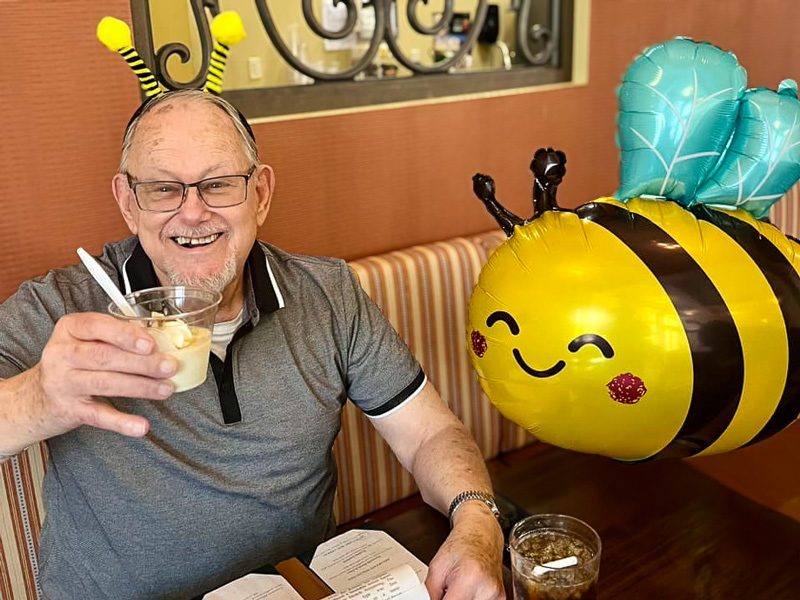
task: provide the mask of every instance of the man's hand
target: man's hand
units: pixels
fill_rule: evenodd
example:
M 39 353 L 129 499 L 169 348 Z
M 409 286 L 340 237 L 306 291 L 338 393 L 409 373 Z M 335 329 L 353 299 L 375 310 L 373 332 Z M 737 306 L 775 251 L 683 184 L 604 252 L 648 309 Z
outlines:
M 432 600 L 501 600 L 505 598 L 502 576 L 503 535 L 497 520 L 488 508 L 477 501 L 471 501 L 463 504 L 455 513 L 453 530 L 430 563 L 428 575 L 425 583 Z
M 169 398 L 173 392 L 173 384 L 166 379 L 176 371 L 177 363 L 173 357 L 156 351 L 154 340 L 139 326 L 99 313 L 68 314 L 58 321 L 38 365 L 26 373 L 31 377 L 32 390 L 39 414 L 43 417 L 44 438 L 63 433 L 82 425 L 88 425 L 135 437 L 142 436 L 147 433 L 150 424 L 143 417 L 122 413 L 94 397 L 129 397 L 163 400 Z

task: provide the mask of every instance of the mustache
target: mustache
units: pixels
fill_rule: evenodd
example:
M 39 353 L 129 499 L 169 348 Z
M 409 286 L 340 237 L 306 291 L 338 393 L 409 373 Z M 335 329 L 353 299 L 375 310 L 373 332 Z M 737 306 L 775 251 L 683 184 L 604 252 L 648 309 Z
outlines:
M 203 226 L 192 229 L 174 230 L 169 232 L 165 232 L 162 234 L 164 238 L 185 237 L 198 238 L 214 234 L 224 234 L 228 233 L 228 229 L 224 227 L 206 226 Z

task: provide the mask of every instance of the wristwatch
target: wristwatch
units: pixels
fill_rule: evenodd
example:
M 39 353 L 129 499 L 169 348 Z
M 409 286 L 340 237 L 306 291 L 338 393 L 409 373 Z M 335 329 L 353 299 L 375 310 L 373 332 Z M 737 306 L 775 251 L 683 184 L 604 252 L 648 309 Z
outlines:
M 503 521 L 503 516 L 499 509 L 493 496 L 485 492 L 474 490 L 468 490 L 458 494 L 452 501 L 449 507 L 448 514 L 451 528 L 452 528 L 454 515 L 457 509 L 465 502 L 472 500 L 479 500 L 488 506 L 494 515 L 502 525 Z

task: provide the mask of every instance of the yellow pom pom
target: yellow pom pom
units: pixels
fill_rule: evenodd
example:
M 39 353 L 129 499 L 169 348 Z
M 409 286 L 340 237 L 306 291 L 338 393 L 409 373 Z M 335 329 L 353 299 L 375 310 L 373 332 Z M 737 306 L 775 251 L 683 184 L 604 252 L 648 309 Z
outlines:
M 211 26 L 212 33 L 215 39 L 221 43 L 229 47 L 234 45 L 245 39 L 246 35 L 242 21 L 238 13 L 231 11 L 225 11 L 216 16 L 213 20 Z
M 104 17 L 98 25 L 97 30 L 97 36 L 100 41 L 111 50 L 115 52 L 128 47 L 132 47 L 131 32 L 129 26 L 123 21 L 110 17 Z

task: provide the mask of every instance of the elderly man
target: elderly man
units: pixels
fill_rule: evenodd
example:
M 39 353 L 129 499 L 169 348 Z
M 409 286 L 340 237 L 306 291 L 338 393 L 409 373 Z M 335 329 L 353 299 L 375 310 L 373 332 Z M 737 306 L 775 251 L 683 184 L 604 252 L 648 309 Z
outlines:
M 273 170 L 259 162 L 255 142 L 241 116 L 222 99 L 195 91 L 171 93 L 148 103 L 128 126 L 112 191 L 133 237 L 106 246 L 100 262 L 128 292 L 160 285 L 197 285 L 223 293 L 213 337 L 212 374 L 201 387 L 172 396 L 175 359 L 159 352 L 144 330 L 104 314 L 108 300 L 83 267 L 60 269 L 25 284 L 0 309 L 0 454 L 5 458 L 40 440 L 48 440 L 51 461 L 44 485 L 47 515 L 40 546 L 40 580 L 48 600 L 72 598 L 185 598 L 221 584 L 264 563 L 276 562 L 316 545 L 335 532 L 331 508 L 337 480 L 331 447 L 340 426 L 340 410 L 348 397 L 366 413 L 406 468 L 411 470 L 427 503 L 452 516 L 453 529 L 431 564 L 427 584 L 432 598 L 488 600 L 502 596 L 501 567 L 502 535 L 492 507 L 490 482 L 481 456 L 465 428 L 443 404 L 416 361 L 341 260 L 291 255 L 255 239 L 267 215 L 275 186 Z

